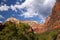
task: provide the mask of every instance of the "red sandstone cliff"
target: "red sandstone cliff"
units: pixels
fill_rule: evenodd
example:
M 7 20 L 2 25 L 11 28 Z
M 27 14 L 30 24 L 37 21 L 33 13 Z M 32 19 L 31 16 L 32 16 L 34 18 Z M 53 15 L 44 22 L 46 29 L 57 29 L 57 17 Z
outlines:
M 55 6 L 53 7 L 51 15 L 48 17 L 45 23 L 46 26 L 51 28 L 52 29 L 60 28 L 60 0 L 56 0 Z

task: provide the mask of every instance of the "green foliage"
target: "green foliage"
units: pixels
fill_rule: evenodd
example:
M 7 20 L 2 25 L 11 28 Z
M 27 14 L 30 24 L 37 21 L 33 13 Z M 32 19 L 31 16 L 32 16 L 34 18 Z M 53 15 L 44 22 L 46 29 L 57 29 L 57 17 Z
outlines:
M 39 40 L 56 40 L 56 38 L 58 34 L 58 32 L 54 30 L 51 30 L 44 33 L 40 34 L 37 35 Z
M 0 32 L 0 40 L 7 40 L 11 38 L 9 37 L 12 37 L 16 35 L 17 33 L 16 27 L 11 23 L 7 22 L 5 24 L 5 28 L 1 31 Z
M 17 27 L 18 32 L 18 36 L 21 36 L 19 38 L 22 40 L 35 40 L 35 35 L 33 31 L 29 32 L 28 29 L 29 31 L 30 27 L 28 24 L 20 23 Z
M 20 23 L 15 25 L 14 23 L 10 22 L 5 22 L 4 24 L 5 26 L 3 30 L 1 31 L 0 32 L 0 40 L 55 40 L 57 36 L 60 32 L 60 28 L 55 30 L 48 30 L 48 31 L 41 34 L 36 34 L 32 31 L 27 31 L 31 28 L 30 27 L 29 25 L 25 23 L 21 23 L 20 21 Z
M 14 23 L 10 22 L 6 22 L 4 23 L 5 27 L 1 32 L 0 30 L 0 40 L 35 40 L 36 39 L 35 36 L 34 32 L 32 31 L 29 32 L 28 29 L 29 31 L 30 27 L 28 24 L 23 23 L 15 24 L 17 25 L 16 27 Z

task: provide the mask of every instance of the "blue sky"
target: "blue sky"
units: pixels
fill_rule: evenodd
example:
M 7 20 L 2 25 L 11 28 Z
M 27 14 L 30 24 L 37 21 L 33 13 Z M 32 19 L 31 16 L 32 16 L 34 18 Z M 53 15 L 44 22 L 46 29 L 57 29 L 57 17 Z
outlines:
M 38 22 L 39 23 L 44 23 L 46 18 L 49 16 L 56 1 L 54 0 L 0 0 L 0 22 L 3 22 L 7 19 L 11 17 L 14 17 L 20 20 L 34 20 Z

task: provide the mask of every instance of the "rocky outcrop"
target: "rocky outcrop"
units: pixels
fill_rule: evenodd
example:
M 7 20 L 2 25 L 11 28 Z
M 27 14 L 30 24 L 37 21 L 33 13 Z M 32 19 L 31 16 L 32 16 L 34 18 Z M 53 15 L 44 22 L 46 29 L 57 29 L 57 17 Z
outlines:
M 19 24 L 20 22 L 29 24 L 31 26 L 35 24 L 38 24 L 37 21 L 27 20 L 19 20 L 13 17 L 9 18 L 5 21 L 9 21 L 16 24 Z
M 9 18 L 5 21 L 9 21 L 16 24 L 19 24 L 19 20 L 15 19 L 17 18 L 12 17 L 10 18 Z

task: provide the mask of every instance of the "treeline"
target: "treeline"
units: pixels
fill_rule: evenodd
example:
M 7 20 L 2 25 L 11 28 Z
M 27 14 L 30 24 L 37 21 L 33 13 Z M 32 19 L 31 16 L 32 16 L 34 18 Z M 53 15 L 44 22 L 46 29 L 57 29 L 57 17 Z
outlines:
M 0 25 L 0 40 L 57 40 L 58 38 L 58 34 L 59 36 L 60 30 L 59 32 L 60 29 L 52 30 L 48 30 L 47 32 L 40 34 L 35 34 L 32 28 L 31 29 L 29 25 L 25 23 L 21 23 L 21 22 L 18 24 L 17 24 L 10 22 L 5 22 L 5 23 Z

